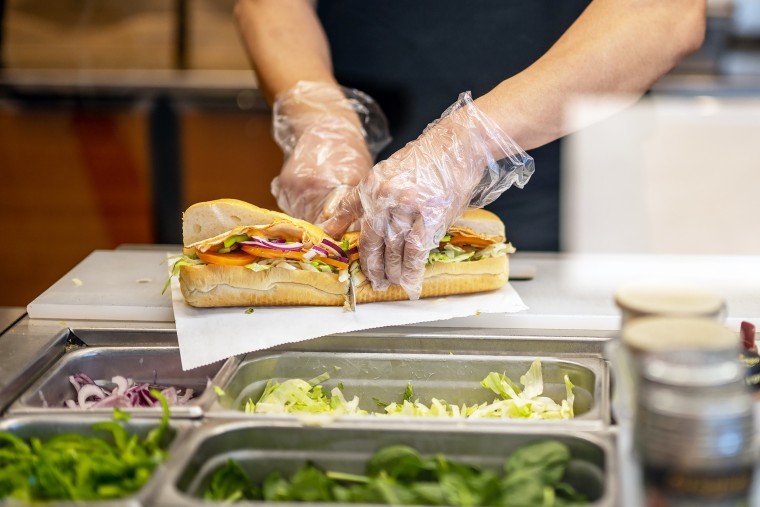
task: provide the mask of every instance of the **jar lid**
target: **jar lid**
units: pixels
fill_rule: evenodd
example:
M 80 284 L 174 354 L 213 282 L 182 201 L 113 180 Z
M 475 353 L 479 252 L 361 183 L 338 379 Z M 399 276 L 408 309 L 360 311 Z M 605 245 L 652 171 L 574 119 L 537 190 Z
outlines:
M 738 335 L 717 321 L 705 318 L 657 317 L 642 317 L 631 322 L 622 329 L 621 340 L 628 347 L 636 351 L 644 353 L 653 353 L 669 351 L 696 349 L 711 351 L 726 351 L 732 354 L 737 353 L 740 347 L 740 339 Z
M 709 290 L 696 285 L 658 280 L 654 281 L 639 280 L 627 283 L 619 287 L 614 296 L 614 300 L 617 306 L 623 310 L 642 316 L 649 315 L 663 315 L 685 317 L 713 317 L 719 315 L 723 307 L 723 302 L 720 296 Z

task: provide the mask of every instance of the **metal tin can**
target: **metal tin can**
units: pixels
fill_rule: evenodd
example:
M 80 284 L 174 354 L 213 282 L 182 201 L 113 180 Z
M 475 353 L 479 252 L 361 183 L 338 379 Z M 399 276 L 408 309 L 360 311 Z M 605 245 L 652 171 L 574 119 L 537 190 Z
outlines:
M 754 418 L 753 397 L 744 380 L 744 367 L 738 359 L 736 348 L 706 349 L 693 348 L 658 353 L 642 359 L 639 369 L 641 376 L 638 388 L 634 435 L 634 446 L 643 479 L 645 504 L 654 507 L 711 506 L 728 507 L 749 506 L 756 455 L 754 440 Z
M 643 333 L 634 331 L 633 335 L 643 335 L 642 339 L 634 338 L 636 343 L 630 343 L 626 336 L 628 327 L 640 320 L 656 317 L 709 319 L 719 323 L 724 320 L 726 313 L 725 303 L 719 295 L 708 289 L 697 285 L 681 282 L 658 280 L 635 280 L 621 285 L 614 294 L 614 302 L 621 312 L 621 329 L 619 339 L 610 341 L 606 348 L 606 356 L 611 363 L 614 374 L 612 389 L 612 410 L 614 418 L 619 422 L 628 422 L 633 419 L 635 378 L 638 374 L 633 369 L 632 363 L 636 361 L 636 356 L 674 346 L 671 336 L 663 339 L 661 330 L 656 336 L 647 331 Z M 692 339 L 688 334 L 683 340 Z M 653 336 L 651 340 L 646 340 L 646 336 Z
M 613 410 L 618 421 L 624 420 L 631 421 L 635 418 L 636 399 L 642 361 L 653 354 L 660 354 L 675 350 L 696 349 L 711 351 L 730 350 L 732 354 L 739 354 L 739 337 L 716 320 L 702 318 L 658 317 L 641 317 L 630 322 L 621 330 L 620 347 L 613 369 L 615 376 L 615 384 L 613 398 Z

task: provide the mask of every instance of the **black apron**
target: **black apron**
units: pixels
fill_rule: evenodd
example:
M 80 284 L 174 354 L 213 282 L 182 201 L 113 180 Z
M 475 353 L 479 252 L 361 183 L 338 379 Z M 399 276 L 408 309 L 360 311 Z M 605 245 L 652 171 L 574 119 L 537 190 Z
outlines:
M 424 128 L 456 100 L 460 92 L 470 90 L 476 99 L 505 79 L 523 70 L 546 52 L 587 6 L 590 0 L 473 0 L 469 2 L 447 0 L 323 0 L 318 3 L 318 13 L 329 39 L 336 78 L 343 85 L 360 89 L 376 99 L 388 117 L 393 141 L 378 157 L 384 159 L 420 134 Z M 555 142 L 529 152 L 535 159 L 536 171 L 524 189 L 511 188 L 487 208 L 499 215 L 506 224 L 508 238 L 519 250 L 554 251 L 559 250 L 559 143 Z

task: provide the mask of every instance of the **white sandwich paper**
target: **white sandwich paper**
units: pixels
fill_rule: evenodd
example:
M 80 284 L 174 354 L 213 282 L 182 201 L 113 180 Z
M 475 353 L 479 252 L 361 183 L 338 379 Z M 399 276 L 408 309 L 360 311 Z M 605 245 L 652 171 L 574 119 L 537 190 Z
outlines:
M 193 308 L 185 302 L 180 290 L 178 281 L 175 277 L 172 281 L 172 301 L 183 369 L 188 370 L 233 356 L 281 345 L 333 334 L 391 326 L 443 320 L 458 317 L 474 316 L 483 313 L 514 313 L 528 309 L 512 286 L 507 284 L 498 290 L 486 293 L 450 296 L 413 301 L 383 302 L 358 305 L 356 312 L 347 311 L 340 307 L 251 307 L 217 308 Z

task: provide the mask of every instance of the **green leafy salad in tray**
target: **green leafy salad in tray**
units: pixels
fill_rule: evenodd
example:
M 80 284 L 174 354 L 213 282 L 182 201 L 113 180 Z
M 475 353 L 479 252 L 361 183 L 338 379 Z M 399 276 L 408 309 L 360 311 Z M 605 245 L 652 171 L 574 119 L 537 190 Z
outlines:
M 270 473 L 261 484 L 252 482 L 239 463 L 231 459 L 213 473 L 203 494 L 206 499 L 231 501 L 246 500 L 261 500 L 271 502 L 319 502 L 411 505 L 489 506 L 522 507 L 582 505 L 586 503 L 586 498 L 564 479 L 571 455 L 567 445 L 555 440 L 542 440 L 526 444 L 515 450 L 506 460 L 501 471 L 450 460 L 442 454 L 426 457 L 409 447 L 400 445 L 382 448 L 369 459 L 364 475 L 325 470 L 313 463 L 305 463 L 289 479 L 275 471 Z
M 90 501 L 123 498 L 137 492 L 150 478 L 156 466 L 166 458 L 167 454 L 164 449 L 168 431 L 169 411 L 167 402 L 159 392 L 155 390 L 150 393 L 162 402 L 163 416 L 159 424 L 143 438 L 129 433 L 122 423 L 130 418 L 129 414 L 114 408 L 114 419 L 93 423 L 92 429 L 103 433 L 104 437 L 83 435 L 72 433 L 57 434 L 46 440 L 36 437 L 25 440 L 8 431 L 0 431 L 0 499 L 12 499 L 24 501 L 46 501 L 57 500 Z
M 407 385 L 402 401 L 387 403 L 381 400 L 374 400 L 381 408 L 376 415 L 451 417 L 476 418 L 567 419 L 574 417 L 573 406 L 574 402 L 573 385 L 566 374 L 564 378 L 567 398 L 558 402 L 542 394 L 544 390 L 541 362 L 537 358 L 525 374 L 520 377 L 520 386 L 503 373 L 490 372 L 480 383 L 482 387 L 491 391 L 497 395 L 493 401 L 469 405 L 455 405 L 434 397 L 427 405 L 415 399 L 411 383 Z M 258 401 L 248 400 L 244 409 L 246 413 L 267 414 L 319 414 L 342 415 L 368 415 L 367 411 L 359 408 L 360 400 L 356 395 L 348 401 L 344 395 L 342 383 L 327 393 L 321 384 L 331 378 L 327 372 L 311 380 L 291 379 L 276 383 L 270 379 Z

